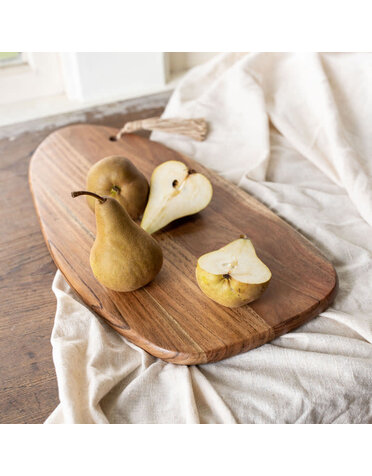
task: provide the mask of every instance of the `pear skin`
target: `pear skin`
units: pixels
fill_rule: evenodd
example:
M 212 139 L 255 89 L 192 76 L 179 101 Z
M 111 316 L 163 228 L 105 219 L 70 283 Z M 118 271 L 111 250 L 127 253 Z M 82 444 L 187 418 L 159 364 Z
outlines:
M 127 211 L 133 219 L 137 219 L 143 212 L 146 206 L 149 190 L 149 186 L 147 181 L 143 174 L 137 169 L 129 159 L 121 156 L 109 156 L 95 163 L 89 170 L 87 178 L 87 190 L 103 196 L 109 196 L 116 199 Z M 94 212 L 96 199 L 91 196 L 87 196 L 87 203 Z
M 95 200 L 96 230 L 96 238 L 90 253 L 90 265 L 94 275 L 101 284 L 114 291 L 123 292 L 133 291 L 144 286 L 154 279 L 161 269 L 163 261 L 162 251 L 157 241 L 132 220 L 127 212 L 116 199 L 106 196 L 96 196 Z M 87 194 L 91 192 L 73 192 L 73 196 Z
M 199 265 L 197 265 L 196 272 L 196 279 L 201 290 L 212 300 L 224 306 L 231 308 L 239 307 L 247 304 L 259 298 L 268 286 L 269 282 L 257 284 L 242 283 L 228 275 L 216 275 L 203 270 Z

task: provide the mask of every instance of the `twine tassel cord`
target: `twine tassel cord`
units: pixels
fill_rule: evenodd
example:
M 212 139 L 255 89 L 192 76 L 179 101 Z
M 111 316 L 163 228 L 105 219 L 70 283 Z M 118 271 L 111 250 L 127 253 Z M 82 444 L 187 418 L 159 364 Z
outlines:
M 127 122 L 121 130 L 120 130 L 116 136 L 117 141 L 126 133 L 132 133 L 141 130 L 149 130 L 151 131 L 156 130 L 164 132 L 184 135 L 198 141 L 204 141 L 207 135 L 208 129 L 207 123 L 203 118 L 187 119 L 174 118 L 168 119 L 163 119 L 159 117 L 154 117 L 141 120 Z

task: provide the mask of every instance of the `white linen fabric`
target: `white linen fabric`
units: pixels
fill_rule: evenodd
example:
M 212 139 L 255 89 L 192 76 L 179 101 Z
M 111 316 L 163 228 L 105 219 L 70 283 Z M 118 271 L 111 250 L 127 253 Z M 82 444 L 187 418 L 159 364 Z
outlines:
M 186 154 L 231 180 L 264 203 L 304 234 L 335 265 L 339 278 L 339 292 L 333 305 L 314 320 L 262 347 L 217 363 L 190 367 L 173 365 L 156 359 L 118 335 L 81 303 L 58 271 L 53 284 L 57 300 L 57 311 L 52 335 L 53 355 L 58 379 L 60 404 L 48 419 L 51 423 L 372 423 L 372 132 L 372 54 L 223 54 L 190 71 L 175 91 L 164 113 L 164 117 L 204 117 L 211 124 L 207 141 L 199 143 L 182 136 L 154 133 L 152 138 Z

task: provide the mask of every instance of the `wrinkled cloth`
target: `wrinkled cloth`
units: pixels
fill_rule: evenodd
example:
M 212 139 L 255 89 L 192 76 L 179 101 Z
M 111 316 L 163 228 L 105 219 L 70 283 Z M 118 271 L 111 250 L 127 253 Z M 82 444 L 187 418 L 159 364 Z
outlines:
M 257 198 L 307 237 L 335 266 L 339 279 L 339 292 L 332 306 L 311 322 L 259 348 L 217 363 L 189 367 L 170 364 L 155 358 L 120 336 L 82 304 L 58 271 L 52 286 L 58 302 L 52 337 L 53 355 L 58 380 L 60 404 L 48 419 L 47 423 L 372 423 L 372 74 L 372 54 L 256 54 L 223 54 L 190 71 L 175 90 L 164 113 L 164 117 L 204 117 L 211 126 L 206 142 L 196 142 L 185 137 L 156 132 L 151 138 L 188 155 L 232 181 Z

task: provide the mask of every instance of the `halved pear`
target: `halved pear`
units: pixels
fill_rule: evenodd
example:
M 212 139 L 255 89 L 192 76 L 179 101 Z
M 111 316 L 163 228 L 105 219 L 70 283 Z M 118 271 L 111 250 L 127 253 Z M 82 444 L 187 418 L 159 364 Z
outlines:
M 251 241 L 244 237 L 236 240 L 223 247 L 218 250 L 205 254 L 198 259 L 196 271 L 196 276 L 199 287 L 209 298 L 222 305 L 228 307 L 233 308 L 242 306 L 259 298 L 268 286 L 272 275 L 269 269 L 257 256 L 255 250 Z
M 211 183 L 205 176 L 190 169 L 183 163 L 179 161 L 167 161 L 157 167 L 154 171 L 151 178 L 149 199 L 142 220 L 141 227 L 146 231 L 151 234 L 164 227 L 171 222 L 179 218 L 197 213 L 206 207 L 209 203 L 212 197 L 213 191 Z

